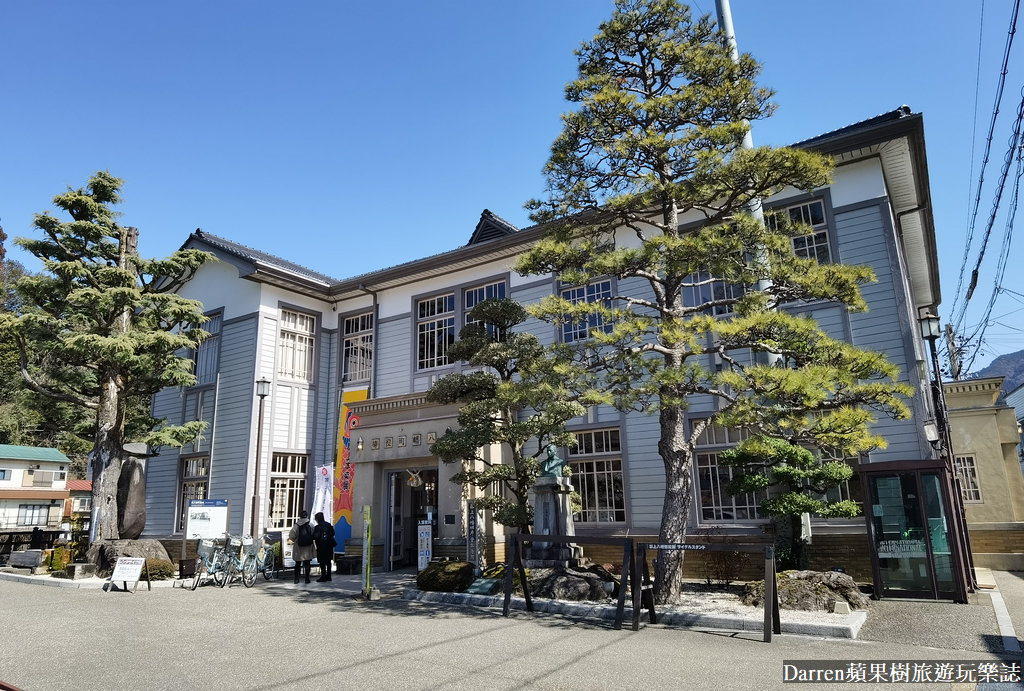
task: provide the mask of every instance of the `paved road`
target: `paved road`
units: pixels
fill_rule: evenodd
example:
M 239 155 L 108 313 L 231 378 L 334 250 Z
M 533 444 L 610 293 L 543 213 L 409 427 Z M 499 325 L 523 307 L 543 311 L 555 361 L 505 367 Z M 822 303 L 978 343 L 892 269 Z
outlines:
M 165 588 L 130 593 L 50 588 L 0 580 L 0 680 L 24 689 L 177 689 L 192 687 L 227 689 L 645 689 L 780 689 L 783 659 L 1000 659 L 999 655 L 888 642 L 844 641 L 782 635 L 765 645 L 756 634 L 729 634 L 649 627 L 638 632 L 611 630 L 604 624 L 519 612 L 504 620 L 496 610 L 448 607 L 394 598 L 369 603 L 338 591 L 260 583 L 254 589 L 202 587 L 196 591 Z M 901 684 L 899 688 L 973 688 L 969 686 Z M 827 689 L 842 689 L 848 685 L 830 684 Z

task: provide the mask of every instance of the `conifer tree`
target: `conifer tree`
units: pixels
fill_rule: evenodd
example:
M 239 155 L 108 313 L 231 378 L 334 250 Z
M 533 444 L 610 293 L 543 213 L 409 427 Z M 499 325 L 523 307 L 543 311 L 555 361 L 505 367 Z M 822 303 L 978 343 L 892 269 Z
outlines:
M 142 442 L 153 446 L 180 445 L 196 437 L 203 423 L 191 422 L 181 426 L 162 426 L 148 415 L 150 397 L 162 388 L 194 383 L 190 360 L 178 353 L 196 347 L 205 334 L 197 327 L 205 320 L 200 303 L 180 297 L 176 292 L 211 255 L 195 250 L 180 251 L 163 260 L 142 259 L 137 253 L 137 229 L 118 225 L 112 207 L 120 201 L 121 180 L 106 172 L 93 174 L 85 188 L 67 190 L 54 198 L 54 205 L 71 217 L 66 222 L 46 212 L 35 216 L 34 225 L 43 239 L 17 239 L 18 243 L 42 261 L 44 272 L 20 277 L 15 287 L 23 302 L 20 313 L 0 313 L 0 337 L 17 345 L 21 375 L 29 388 L 41 395 L 88 410 L 95 418 L 90 464 L 93 495 L 92 536 L 110 540 L 119 537 L 117 487 L 127 442 Z
M 766 225 L 749 213 L 754 203 L 788 187 L 809 191 L 830 182 L 830 161 L 812 152 L 787 148 L 740 148 L 750 123 L 772 115 L 771 91 L 755 85 L 760 66 L 747 54 L 734 63 L 725 39 L 708 17 L 693 19 L 688 8 L 673 0 L 617 0 L 612 18 L 577 51 L 579 76 L 566 87 L 566 98 L 579 107 L 566 115 L 546 166 L 547 197 L 527 203 L 535 221 L 547 223 L 551 233 L 518 261 L 517 269 L 524 274 L 554 273 L 567 284 L 585 285 L 598 278 L 614 277 L 617 292 L 597 301 L 571 301 L 555 295 L 530 309 L 541 319 L 589 326 L 589 338 L 579 343 L 579 361 L 598 377 L 581 391 L 581 400 L 659 416 L 658 452 L 664 465 L 665 487 L 659 541 L 683 542 L 693 493 L 692 469 L 696 443 L 712 423 L 743 427 L 751 433 L 790 438 L 793 424 L 800 430 L 793 441 L 829 438 L 830 446 L 856 452 L 885 443 L 869 432 L 872 413 L 904 417 L 907 388 L 895 382 L 897 370 L 882 357 L 826 336 L 811 319 L 795 316 L 779 307 L 797 300 L 827 300 L 857 311 L 866 308 L 858 286 L 873 279 L 871 268 L 819 262 L 794 255 L 791 238 L 812 232 L 787 218 L 770 218 Z M 683 551 L 661 553 L 656 570 L 657 601 L 674 602 L 681 595 Z M 686 407 L 698 396 L 716 413 L 687 419 Z

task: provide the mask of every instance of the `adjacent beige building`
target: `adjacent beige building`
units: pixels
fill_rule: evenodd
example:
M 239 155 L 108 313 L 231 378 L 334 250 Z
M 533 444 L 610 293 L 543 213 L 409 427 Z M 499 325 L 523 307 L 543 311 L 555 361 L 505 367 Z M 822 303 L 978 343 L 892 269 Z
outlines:
M 1024 478 L 1016 453 L 1020 437 L 1013 408 L 1000 403 L 1002 376 L 951 382 L 944 385 L 957 473 L 961 483 L 975 566 L 1011 570 L 1024 570 Z

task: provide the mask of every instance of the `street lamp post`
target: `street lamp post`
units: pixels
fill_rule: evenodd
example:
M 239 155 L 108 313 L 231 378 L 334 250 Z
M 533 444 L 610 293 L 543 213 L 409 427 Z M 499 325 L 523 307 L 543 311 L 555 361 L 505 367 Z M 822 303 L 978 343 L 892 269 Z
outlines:
M 258 517 L 259 500 L 260 466 L 264 412 L 264 404 L 266 396 L 270 394 L 271 382 L 262 376 L 255 384 L 255 392 L 259 399 L 254 478 L 251 506 L 251 535 L 255 537 L 260 535 Z
M 949 523 L 954 529 L 954 540 L 950 541 L 953 548 L 953 566 L 956 572 L 954 579 L 959 601 L 967 602 L 966 593 L 977 588 L 974 574 L 973 559 L 963 503 L 962 491 L 955 472 L 952 439 L 938 357 L 936 343 L 941 334 L 941 326 L 939 317 L 929 312 L 920 315 L 921 336 L 929 345 L 933 377 L 931 385 L 938 434 L 929 436 L 929 442 L 935 436 L 940 446 L 944 472 L 944 483 L 947 489 L 951 514 Z

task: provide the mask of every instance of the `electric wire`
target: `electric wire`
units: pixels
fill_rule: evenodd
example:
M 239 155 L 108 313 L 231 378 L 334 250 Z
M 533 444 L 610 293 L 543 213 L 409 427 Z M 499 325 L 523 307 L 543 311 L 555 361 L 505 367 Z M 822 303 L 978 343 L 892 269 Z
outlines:
M 957 316 L 953 318 L 958 330 L 962 324 L 963 316 L 977 281 L 977 274 L 972 272 L 971 285 L 958 312 L 958 306 L 961 301 L 961 292 L 972 245 L 984 182 L 984 176 L 991 150 L 995 127 L 1001 104 L 1008 70 L 1009 58 L 1015 33 L 1021 0 L 1015 0 L 1011 16 L 1010 24 L 1004 48 L 1002 65 L 996 91 L 995 101 L 987 135 L 985 148 L 980 168 L 975 200 L 968 226 L 967 236 L 952 309 Z

